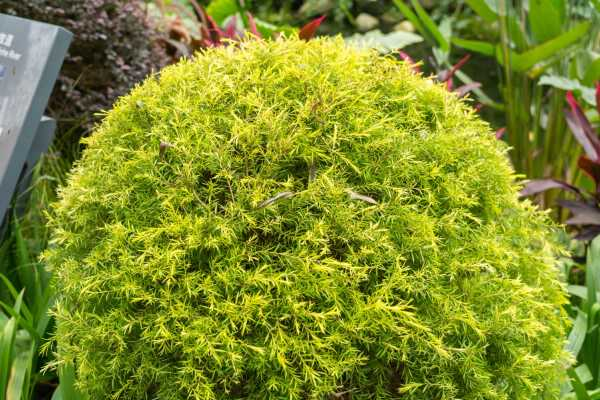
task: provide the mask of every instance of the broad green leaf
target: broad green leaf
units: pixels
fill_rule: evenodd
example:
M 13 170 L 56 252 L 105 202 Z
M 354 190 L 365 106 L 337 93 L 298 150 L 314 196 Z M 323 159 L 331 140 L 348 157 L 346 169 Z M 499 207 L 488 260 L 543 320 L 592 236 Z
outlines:
M 586 364 L 582 364 L 575 368 L 575 372 L 579 378 L 582 383 L 587 383 L 594 379 L 587 365 Z
M 554 56 L 558 53 L 576 42 L 586 35 L 590 27 L 590 22 L 582 22 L 577 25 L 565 33 L 540 45 L 534 47 L 529 50 L 519 54 L 511 52 L 509 61 L 513 70 L 519 72 L 525 72 L 537 64 L 545 60 Z M 500 63 L 504 65 L 503 54 L 497 51 L 497 58 Z
M 566 12 L 566 6 L 564 0 L 529 0 L 529 9 L 528 20 L 532 35 L 536 43 L 543 43 L 561 34 Z
M 585 101 L 592 106 L 596 106 L 595 91 L 593 88 L 587 87 L 581 84 L 579 81 L 555 75 L 545 75 L 540 78 L 538 85 L 546 85 L 554 87 L 563 90 L 576 91 L 580 93 Z
M 296 31 L 298 29 L 288 26 L 278 26 L 267 22 L 258 18 L 254 17 L 255 22 L 258 30 L 263 37 L 268 38 L 272 37 L 274 33 L 279 32 L 288 34 Z
M 25 331 L 19 331 L 19 334 L 26 334 L 21 340 L 16 340 L 16 352 L 9 377 L 7 391 L 7 399 L 20 399 L 28 394 L 33 359 L 36 349 L 29 335 L 27 335 Z
M 582 347 L 586 337 L 587 329 L 587 318 L 585 312 L 579 311 L 567 339 L 566 350 L 571 353 L 576 358 Z
M 571 378 L 571 383 L 576 394 L 578 400 L 591 400 L 587 392 L 587 390 L 584 384 L 579 377 L 573 368 L 569 368 L 567 371 L 568 376 Z
M 212 0 L 206 9 L 207 13 L 214 19 L 217 24 L 222 25 L 226 18 L 237 13 L 238 11 L 238 5 L 236 0 Z
M 6 393 L 3 388 L 7 387 L 8 380 L 11 369 L 15 343 L 15 339 L 18 327 L 17 322 L 17 318 L 13 317 L 4 325 L 4 329 L 0 333 L 0 400 L 6 400 Z M 23 291 L 21 291 L 15 303 L 14 311 L 18 314 L 23 300 Z
M 403 48 L 409 45 L 423 41 L 422 37 L 414 33 L 401 31 L 385 34 L 378 30 L 374 30 L 363 34 L 355 34 L 345 39 L 347 44 L 361 48 L 372 48 L 384 53 Z
M 575 296 L 580 298 L 583 300 L 587 300 L 587 289 L 585 286 L 579 285 L 568 285 L 567 289 L 569 294 L 572 296 Z
M 584 84 L 588 85 L 592 85 L 600 79 L 600 58 L 597 58 L 588 65 L 583 79 Z
M 495 52 L 495 46 L 487 42 L 474 40 L 470 40 L 462 39 L 454 37 L 451 42 L 467 50 L 473 51 L 487 56 L 494 56 Z

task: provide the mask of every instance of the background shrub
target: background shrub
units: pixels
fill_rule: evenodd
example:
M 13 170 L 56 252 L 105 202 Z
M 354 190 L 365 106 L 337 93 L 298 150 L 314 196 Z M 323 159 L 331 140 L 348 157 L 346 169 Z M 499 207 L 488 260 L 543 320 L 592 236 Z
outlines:
M 144 79 L 151 71 L 164 65 L 166 59 L 162 49 L 156 45 L 155 32 L 147 19 L 143 2 L 138 0 L 62 0 L 58 2 L 51 0 L 1 0 L 0 5 L 0 12 L 62 26 L 74 33 L 74 39 L 49 104 L 49 114 L 60 122 L 59 131 L 61 135 L 58 145 L 64 149 L 77 148 L 79 144 L 79 137 L 89 131 L 95 122 L 94 113 L 111 108 L 115 99 L 129 91 L 134 84 Z
M 54 244 L 44 257 L 56 274 L 58 299 L 56 310 L 59 362 L 75 364 L 80 387 L 90 398 L 159 399 L 304 399 L 308 398 L 507 399 L 558 398 L 558 384 L 564 373 L 564 294 L 554 265 L 555 243 L 551 240 L 546 219 L 527 202 L 519 202 L 505 147 L 467 105 L 438 85 L 414 75 L 406 65 L 374 53 L 346 48 L 340 38 L 306 42 L 290 39 L 213 49 L 165 70 L 122 98 L 87 142 L 88 147 L 62 192 L 51 218 Z

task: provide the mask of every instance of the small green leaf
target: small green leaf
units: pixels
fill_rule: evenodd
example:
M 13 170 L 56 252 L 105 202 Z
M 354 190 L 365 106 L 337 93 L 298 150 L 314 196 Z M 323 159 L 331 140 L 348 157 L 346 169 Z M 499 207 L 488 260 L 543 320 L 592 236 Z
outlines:
M 236 0 L 212 0 L 208 6 L 206 10 L 209 15 L 220 25 L 224 22 L 226 18 L 237 13 L 238 11 L 238 6 Z

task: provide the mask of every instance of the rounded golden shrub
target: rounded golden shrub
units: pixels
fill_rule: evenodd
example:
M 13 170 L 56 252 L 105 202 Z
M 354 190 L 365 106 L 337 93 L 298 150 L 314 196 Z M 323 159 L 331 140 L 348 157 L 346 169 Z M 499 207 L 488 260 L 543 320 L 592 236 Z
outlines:
M 54 244 L 44 257 L 57 278 L 57 349 L 59 362 L 75 364 L 80 389 L 93 399 L 555 399 L 564 368 L 564 295 L 553 260 L 556 249 L 546 217 L 527 202 L 518 202 L 514 175 L 505 155 L 506 149 L 467 105 L 428 79 L 413 75 L 407 65 L 371 52 L 347 48 L 341 39 L 320 39 L 308 42 L 290 38 L 268 42 L 255 40 L 233 47 L 212 49 L 164 70 L 121 99 L 87 143 L 88 147 L 62 192 L 50 218 Z

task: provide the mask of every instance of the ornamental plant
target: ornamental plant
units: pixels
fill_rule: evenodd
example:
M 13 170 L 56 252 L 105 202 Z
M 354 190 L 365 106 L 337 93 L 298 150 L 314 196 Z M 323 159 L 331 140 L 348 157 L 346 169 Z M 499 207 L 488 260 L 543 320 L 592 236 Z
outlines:
M 345 47 L 342 38 L 305 41 L 294 38 L 244 41 L 237 46 L 210 48 L 151 77 L 119 101 L 91 137 L 50 217 L 54 243 L 44 258 L 56 276 L 57 355 L 59 364 L 74 365 L 79 388 L 91 399 L 557 399 L 567 357 L 563 350 L 565 296 L 553 259 L 558 250 L 548 220 L 529 202 L 520 202 L 505 147 L 468 105 L 440 85 L 413 73 L 409 64 L 368 51 Z

